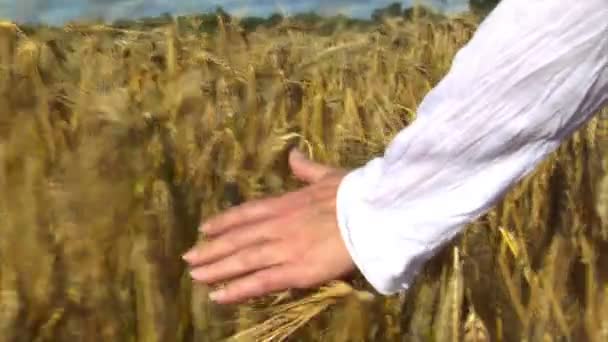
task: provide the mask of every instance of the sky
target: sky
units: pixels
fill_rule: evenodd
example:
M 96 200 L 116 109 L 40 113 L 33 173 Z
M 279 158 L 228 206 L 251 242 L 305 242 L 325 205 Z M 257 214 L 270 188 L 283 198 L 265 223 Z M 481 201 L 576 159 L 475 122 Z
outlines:
M 258 15 L 265 16 L 273 12 L 294 13 L 312 10 L 327 14 L 343 13 L 349 15 L 359 17 L 368 17 L 374 8 L 382 7 L 396 0 L 31 0 L 0 0 L 0 18 L 20 22 L 26 21 L 43 22 L 49 24 L 61 24 L 68 20 L 91 17 L 103 18 L 110 21 L 121 18 L 134 18 L 159 15 L 166 12 L 174 14 L 183 14 L 203 11 L 212 9 L 220 5 L 229 12 L 235 14 Z M 468 0 L 419 0 L 421 2 L 449 12 L 455 12 L 467 9 Z M 415 0 L 402 0 L 404 7 L 410 6 Z

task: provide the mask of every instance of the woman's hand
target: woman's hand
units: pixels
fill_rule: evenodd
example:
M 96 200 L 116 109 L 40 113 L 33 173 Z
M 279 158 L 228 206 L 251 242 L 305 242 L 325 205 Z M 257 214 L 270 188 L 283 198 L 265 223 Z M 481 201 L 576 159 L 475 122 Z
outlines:
M 355 266 L 341 236 L 336 220 L 336 196 L 338 187 L 346 172 L 342 170 L 330 168 L 311 161 L 299 152 L 293 150 L 288 161 L 295 176 L 309 185 L 297 191 L 273 198 L 255 201 L 230 209 L 206 222 L 201 228 L 210 240 L 196 246 L 184 255 L 184 259 L 192 267 L 191 276 L 195 281 L 207 284 L 227 283 L 225 287 L 211 294 L 211 299 L 222 304 L 237 303 L 253 298 L 292 288 L 311 288 L 345 276 L 355 270 Z

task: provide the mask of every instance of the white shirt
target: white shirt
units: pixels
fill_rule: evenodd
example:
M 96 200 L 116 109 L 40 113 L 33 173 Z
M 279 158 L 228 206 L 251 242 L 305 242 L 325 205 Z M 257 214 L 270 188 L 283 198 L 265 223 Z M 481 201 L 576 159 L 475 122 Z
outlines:
M 383 156 L 348 174 L 340 185 L 337 197 L 337 217 L 342 236 L 355 263 L 372 286 L 382 294 L 390 294 L 407 289 L 425 262 L 459 233 L 466 225 L 491 209 L 511 187 L 527 175 L 577 129 L 608 103 L 608 0 L 503 0 L 481 25 L 469 43 L 458 52 L 447 75 L 425 98 L 419 107 L 417 119 L 397 135 Z

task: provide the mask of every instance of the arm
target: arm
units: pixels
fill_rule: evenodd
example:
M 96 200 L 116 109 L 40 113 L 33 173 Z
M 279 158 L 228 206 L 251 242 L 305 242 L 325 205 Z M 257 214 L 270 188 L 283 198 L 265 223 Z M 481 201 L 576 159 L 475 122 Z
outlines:
M 290 166 L 295 176 L 309 185 L 290 193 L 246 203 L 208 219 L 200 228 L 209 240 L 196 245 L 183 256 L 192 269 L 193 281 L 209 284 L 225 283 L 224 287 L 210 295 L 217 303 L 233 303 L 291 288 L 310 288 L 347 275 L 357 266 L 376 289 L 385 294 L 407 289 L 421 266 L 465 225 L 486 211 L 515 183 L 527 174 L 564 139 L 591 117 L 608 99 L 608 0 L 588 0 L 572 5 L 564 0 L 504 0 L 483 24 L 469 44 L 459 52 L 448 75 L 424 100 L 419 109 L 419 118 L 393 140 L 385 155 L 350 173 L 312 162 L 293 150 L 290 156 Z
M 528 174 L 564 140 L 589 119 L 608 102 L 608 2 L 604 0 L 587 0 L 575 4 L 564 0 L 504 0 L 482 24 L 472 40 L 458 53 L 448 74 L 428 95 L 420 106 L 417 119 L 397 136 L 387 149 L 385 155 L 350 173 L 341 182 L 337 197 L 338 224 L 343 238 L 355 263 L 370 283 L 381 293 L 388 294 L 407 289 L 423 264 L 441 247 L 459 233 L 465 225 L 489 210 L 516 183 Z

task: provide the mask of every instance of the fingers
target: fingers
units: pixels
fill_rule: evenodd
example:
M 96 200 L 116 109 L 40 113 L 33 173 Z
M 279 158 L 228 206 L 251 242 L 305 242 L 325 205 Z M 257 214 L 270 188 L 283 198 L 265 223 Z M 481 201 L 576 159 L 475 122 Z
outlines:
M 292 150 L 289 157 L 289 163 L 292 171 L 297 178 L 305 182 L 312 183 L 318 182 L 322 178 L 328 174 L 332 169 L 328 167 L 310 160 L 303 154 L 296 150 Z
M 284 216 L 288 215 L 290 211 L 299 208 L 304 203 L 308 202 L 310 197 L 305 188 L 301 190 L 287 193 L 277 197 L 253 201 L 230 209 L 212 218 L 200 227 L 200 231 L 210 236 L 215 236 L 223 233 L 230 229 L 238 226 L 252 223 L 256 221 L 268 220 L 279 215 Z
M 286 205 L 288 200 L 284 197 L 279 197 L 254 201 L 246 203 L 234 208 L 229 209 L 211 219 L 201 226 L 200 230 L 206 234 L 212 236 L 220 234 L 235 226 L 241 225 L 250 222 L 269 218 L 279 213 L 281 208 Z
M 277 224 L 273 222 L 269 222 L 265 224 L 254 225 L 250 228 L 235 229 L 224 234 L 216 238 L 198 245 L 188 251 L 182 258 L 192 266 L 207 264 L 232 254 L 239 250 L 248 246 L 272 240 L 272 230 Z
M 287 259 L 280 246 L 276 243 L 270 243 L 244 250 L 215 263 L 194 269 L 191 273 L 192 279 L 209 284 L 222 282 L 267 268 L 278 265 Z
M 301 195 L 302 191 L 297 191 L 277 197 L 250 202 L 228 210 L 223 213 L 216 216 L 201 226 L 199 230 L 210 236 L 218 235 L 233 227 L 254 221 L 267 219 L 277 215 L 282 215 L 290 208 L 298 207 L 300 201 L 304 200 Z M 300 151 L 294 150 L 290 153 L 289 163 L 294 174 L 300 180 L 310 183 L 315 183 L 332 171 L 333 169 L 309 160 Z
M 257 297 L 263 296 L 290 288 L 294 280 L 297 275 L 293 268 L 282 266 L 278 266 L 259 271 L 252 274 L 236 280 L 228 284 L 223 288 L 210 294 L 210 298 L 214 301 L 221 304 L 235 304 Z

